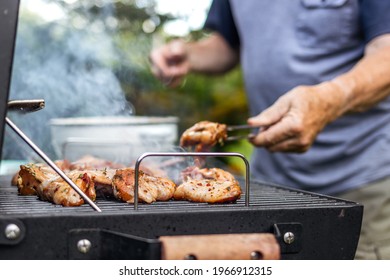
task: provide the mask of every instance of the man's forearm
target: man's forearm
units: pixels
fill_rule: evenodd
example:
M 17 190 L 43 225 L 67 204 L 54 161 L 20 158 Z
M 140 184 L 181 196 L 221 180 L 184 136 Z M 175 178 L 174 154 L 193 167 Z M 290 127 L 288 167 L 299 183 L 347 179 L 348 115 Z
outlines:
M 390 95 L 390 35 L 384 35 L 372 41 L 368 46 L 366 50 L 366 54 L 362 59 L 355 67 L 345 74 L 338 77 L 331 81 L 331 84 L 335 85 L 344 95 L 343 97 L 344 103 L 340 109 L 340 115 L 347 113 L 365 111 Z
M 235 66 L 236 66 L 239 60 L 239 55 L 238 51 L 231 48 L 221 35 L 214 33 L 209 37 L 197 42 L 188 43 L 187 45 L 189 57 L 190 69 L 192 72 L 201 73 L 217 74 L 226 72 L 230 70 Z

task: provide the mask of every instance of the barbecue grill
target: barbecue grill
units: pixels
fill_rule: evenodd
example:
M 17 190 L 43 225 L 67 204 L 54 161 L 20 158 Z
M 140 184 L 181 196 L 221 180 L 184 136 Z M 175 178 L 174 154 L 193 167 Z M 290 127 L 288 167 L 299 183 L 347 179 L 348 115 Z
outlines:
M 77 207 L 64 207 L 39 200 L 34 196 L 19 196 L 16 187 L 12 186 L 10 176 L 0 176 L 0 259 L 161 259 L 166 252 L 167 241 L 179 242 L 181 238 L 195 236 L 194 242 L 205 237 L 230 237 L 230 242 L 225 247 L 234 246 L 237 251 L 244 250 L 244 246 L 234 242 L 239 236 L 248 239 L 254 234 L 264 237 L 272 236 L 274 241 L 269 241 L 265 238 L 259 243 L 270 244 L 271 252 L 256 248 L 245 253 L 247 258 L 258 259 L 276 255 L 282 259 L 353 259 L 359 238 L 363 210 L 363 206 L 353 202 L 308 192 L 301 191 L 250 179 L 247 166 L 247 177 L 240 179 L 241 186 L 246 185 L 242 197 L 234 203 L 224 204 L 209 204 L 180 201 L 157 202 L 150 204 L 129 204 L 109 199 L 97 199 L 95 208 L 87 204 Z M 5 120 L 8 101 L 8 93 L 18 12 L 18 0 L 0 1 L 0 25 L 9 27 L 0 29 L 0 77 L 1 119 Z M 183 252 L 182 258 L 199 258 L 199 253 Z M 0 137 L 2 142 L 5 122 L 1 122 Z M 205 250 L 212 245 L 207 243 Z

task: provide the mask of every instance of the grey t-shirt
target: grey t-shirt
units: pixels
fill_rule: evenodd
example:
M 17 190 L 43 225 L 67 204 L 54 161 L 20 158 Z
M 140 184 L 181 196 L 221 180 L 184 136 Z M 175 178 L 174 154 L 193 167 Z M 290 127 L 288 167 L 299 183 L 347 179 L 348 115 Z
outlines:
M 269 1 L 259 0 L 214 0 L 205 27 L 213 29 L 221 33 L 232 46 L 240 49 L 241 57 L 241 65 L 243 70 L 251 115 L 256 115 L 274 103 L 277 98 L 298 85 L 312 85 L 329 80 L 351 69 L 363 56 L 366 43 L 381 34 L 390 33 L 390 1 L 376 0 L 276 0 Z M 262 148 L 256 148 L 252 156 L 251 172 L 253 176 L 262 180 L 320 193 L 335 194 L 354 188 L 390 175 L 390 97 L 366 112 L 346 115 L 331 123 L 319 134 L 310 150 L 304 154 L 284 153 L 271 153 Z

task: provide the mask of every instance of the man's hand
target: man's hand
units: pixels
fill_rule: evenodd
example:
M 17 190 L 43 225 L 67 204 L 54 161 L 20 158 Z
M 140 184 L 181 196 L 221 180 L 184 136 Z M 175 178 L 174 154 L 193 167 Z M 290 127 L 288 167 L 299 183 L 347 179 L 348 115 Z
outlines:
M 280 98 L 270 107 L 259 115 L 249 119 L 248 123 L 255 126 L 263 126 L 258 135 L 251 138 L 251 142 L 258 147 L 263 147 L 276 152 L 305 152 L 310 148 L 318 134 L 328 123 L 347 113 L 355 113 L 367 110 L 390 95 L 390 34 L 385 34 L 375 38 L 367 45 L 364 57 L 348 72 L 330 81 L 313 86 L 299 86 L 290 91 Z
M 175 40 L 163 46 L 152 51 L 149 58 L 150 58 L 152 73 L 166 85 L 171 87 L 175 87 L 181 84 L 183 77 L 189 73 L 190 69 L 187 51 L 184 41 L 180 40 Z
M 216 74 L 225 73 L 237 65 L 239 58 L 239 50 L 232 49 L 222 36 L 217 33 L 214 33 L 204 39 L 194 42 L 186 42 L 182 40 L 175 40 L 159 48 L 152 50 L 150 57 L 151 66 L 153 74 L 161 80 L 166 85 L 173 87 L 180 85 L 184 76 L 190 72 L 206 74 Z
M 301 153 L 307 151 L 311 146 L 319 132 L 323 129 L 326 124 L 338 117 L 343 112 L 339 109 L 344 107 L 345 98 L 338 86 L 330 82 L 326 82 L 315 86 L 299 86 L 290 91 L 278 99 L 271 107 L 254 117 L 248 119 L 248 123 L 254 126 L 259 126 L 263 127 L 257 135 L 253 136 L 250 140 L 255 146 L 264 147 L 273 152 L 296 152 Z

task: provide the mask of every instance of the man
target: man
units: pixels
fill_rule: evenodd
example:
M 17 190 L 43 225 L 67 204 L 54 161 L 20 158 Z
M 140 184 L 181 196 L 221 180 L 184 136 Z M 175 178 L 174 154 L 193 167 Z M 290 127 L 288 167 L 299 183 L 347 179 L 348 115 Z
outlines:
M 390 5 L 390 1 L 376 0 L 275 0 L 271 1 L 253 0 L 213 0 L 205 26 L 215 31 L 204 40 L 188 43 L 178 40 L 151 52 L 154 74 L 163 80 L 169 80 L 172 86 L 178 85 L 182 77 L 190 72 L 207 73 L 223 73 L 233 68 L 240 62 L 243 70 L 251 115 L 248 124 L 264 127 L 250 141 L 257 147 L 252 157 L 251 173 L 260 179 L 306 190 L 350 199 L 364 204 L 363 225 L 356 258 L 377 259 L 390 259 Z

